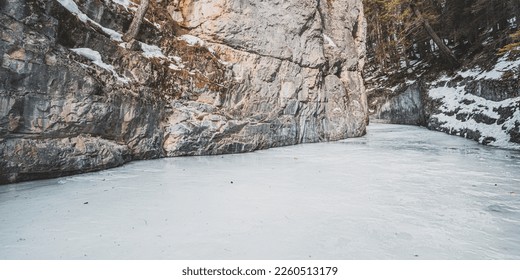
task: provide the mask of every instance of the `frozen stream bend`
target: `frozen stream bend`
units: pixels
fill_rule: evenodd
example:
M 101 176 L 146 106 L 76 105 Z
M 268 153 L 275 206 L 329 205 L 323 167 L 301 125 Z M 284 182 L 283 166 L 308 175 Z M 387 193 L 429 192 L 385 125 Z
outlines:
M 272 149 L 246 154 L 205 157 L 188 157 L 136 162 L 117 169 L 63 178 L 0 186 L 0 259 L 98 259 L 424 259 L 520 259 L 520 153 L 482 146 L 464 139 L 409 126 L 370 125 L 367 137 L 331 143 L 311 144 Z

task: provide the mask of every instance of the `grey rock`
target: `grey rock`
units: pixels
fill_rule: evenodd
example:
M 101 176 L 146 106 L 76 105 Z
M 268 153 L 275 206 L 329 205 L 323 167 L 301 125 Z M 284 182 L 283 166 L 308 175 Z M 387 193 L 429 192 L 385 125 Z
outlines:
M 512 98 L 520 96 L 520 80 L 516 79 L 501 79 L 497 80 L 491 79 L 480 79 L 478 80 L 469 80 L 466 85 L 466 89 L 473 94 L 477 96 L 482 97 L 489 100 L 496 101 L 501 101 Z
M 408 86 L 404 87 L 404 91 L 396 96 L 390 98 L 384 103 L 380 105 L 372 115 L 371 118 L 375 121 L 380 120 L 384 120 L 390 123 L 396 124 L 417 125 L 426 125 L 425 112 L 423 104 L 423 100 L 425 99 L 425 95 L 427 94 L 421 84 L 416 82 Z
M 391 90 L 381 91 L 371 89 L 369 93 L 372 112 L 371 120 L 375 122 L 385 122 L 401 124 L 412 124 L 425 126 L 430 129 L 440 131 L 474 140 L 485 145 L 492 145 L 514 149 L 519 149 L 520 137 L 519 139 L 520 118 L 518 114 L 520 107 L 519 94 L 517 85 L 519 80 L 515 75 L 492 79 L 477 79 L 470 77 L 462 79 L 458 74 L 452 77 L 441 81 L 426 82 L 420 80 L 412 84 L 395 87 L 393 93 Z M 431 99 L 429 92 L 438 88 L 453 94 L 456 88 L 462 91 L 465 97 L 455 101 L 450 98 Z M 449 99 L 450 106 L 445 105 L 445 99 Z M 451 121 L 447 121 L 445 117 L 448 117 Z
M 360 0 L 222 1 L 163 1 L 150 11 L 160 20 L 156 22 L 145 22 L 135 42 L 125 45 L 107 36 L 107 28 L 122 35 L 132 19 L 132 12 L 110 1 L 74 0 L 79 8 L 91 21 L 82 22 L 56 1 L 9 1 L 0 6 L 0 20 L 5 27 L 0 34 L 0 153 L 0 183 L 4 183 L 59 176 L 118 166 L 131 160 L 174 156 L 236 153 L 300 143 L 336 140 L 364 135 L 367 121 L 367 103 L 361 73 L 364 65 L 366 25 Z M 73 52 L 71 48 L 89 48 L 97 52 L 107 68 Z M 142 43 L 159 46 L 163 56 L 146 57 Z M 182 33 L 202 39 L 195 44 L 180 39 Z

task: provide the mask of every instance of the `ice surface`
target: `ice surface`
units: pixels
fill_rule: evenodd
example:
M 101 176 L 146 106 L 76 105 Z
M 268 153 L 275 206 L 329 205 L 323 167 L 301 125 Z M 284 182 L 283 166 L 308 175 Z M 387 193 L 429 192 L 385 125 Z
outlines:
M 520 153 L 483 146 L 469 140 L 415 127 L 390 125 L 370 125 L 366 137 L 330 143 L 310 144 L 266 150 L 247 154 L 204 157 L 187 157 L 135 162 L 119 168 L 71 177 L 0 186 L 0 259 L 301 259 L 520 259 Z

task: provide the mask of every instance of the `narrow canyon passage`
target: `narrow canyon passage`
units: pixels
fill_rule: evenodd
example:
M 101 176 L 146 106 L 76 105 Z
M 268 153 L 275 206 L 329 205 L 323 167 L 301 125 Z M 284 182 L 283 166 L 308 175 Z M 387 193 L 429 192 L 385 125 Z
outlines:
M 69 177 L 0 186 L 0 259 L 276 259 L 520 259 L 520 152 L 487 147 L 464 139 L 416 127 L 376 124 L 370 126 L 365 137 L 329 143 L 309 144 L 258 151 L 253 153 L 205 157 L 186 157 L 134 162 L 120 168 Z

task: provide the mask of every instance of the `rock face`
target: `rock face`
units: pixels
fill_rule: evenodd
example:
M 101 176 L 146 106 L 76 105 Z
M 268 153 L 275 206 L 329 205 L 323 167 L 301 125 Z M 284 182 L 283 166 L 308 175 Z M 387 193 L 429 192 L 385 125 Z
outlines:
M 245 152 L 272 147 L 310 142 L 335 140 L 364 135 L 367 118 L 367 105 L 361 74 L 365 53 L 365 24 L 361 0 L 299 0 L 281 1 L 207 0 L 197 1 L 183 0 L 154 2 L 135 42 L 123 43 L 120 38 L 130 24 L 136 5 L 128 1 L 72 0 L 8 0 L 0 2 L 0 19 L 2 26 L 0 37 L 0 155 L 0 183 L 58 176 L 118 166 L 130 160 L 175 156 Z
M 463 73 L 453 80 L 437 80 L 432 83 L 429 90 L 427 103 L 431 105 L 426 110 L 429 117 L 427 121 L 428 128 L 475 140 L 482 144 L 511 149 L 520 150 L 520 91 L 517 91 L 520 87 L 520 69 L 518 69 L 509 77 L 482 77 L 467 76 Z M 496 85 L 495 89 L 489 88 L 488 85 Z M 513 87 L 507 86 L 512 84 L 517 84 Z M 510 87 L 510 91 L 504 90 Z
M 486 145 L 491 145 L 511 149 L 520 150 L 520 61 L 504 56 L 499 59 L 492 69 L 484 70 L 478 67 L 471 69 L 457 72 L 449 76 L 443 76 L 428 82 L 420 80 L 394 88 L 394 92 L 383 91 L 379 92 L 372 91 L 370 102 L 373 113 L 371 118 L 397 124 L 414 124 L 426 126 L 430 129 L 440 131 L 474 140 Z
M 372 97 L 371 102 L 380 106 L 373 106 L 373 112 L 371 115 L 371 120 L 377 122 L 386 122 L 395 124 L 418 125 L 426 125 L 424 103 L 426 92 L 421 82 L 417 82 L 409 85 L 404 85 L 396 89 L 397 94 L 389 90 L 382 89 L 374 90 L 372 92 L 380 91 L 378 97 L 380 98 Z M 377 100 L 379 99 L 386 99 L 384 100 Z

